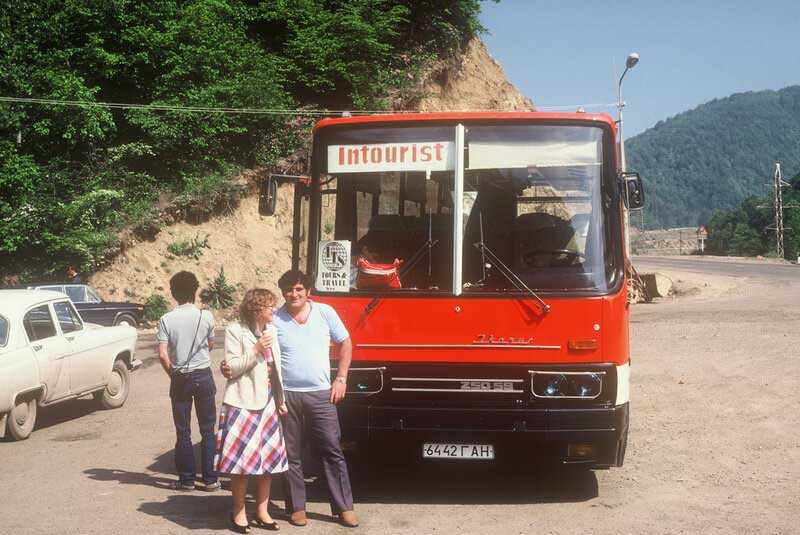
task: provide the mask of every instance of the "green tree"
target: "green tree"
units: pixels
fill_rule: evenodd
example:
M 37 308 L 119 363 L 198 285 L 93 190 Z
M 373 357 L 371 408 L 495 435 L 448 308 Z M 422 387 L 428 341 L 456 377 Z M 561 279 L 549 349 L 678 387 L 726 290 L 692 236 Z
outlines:
M 255 165 L 269 166 L 305 144 L 311 121 L 296 117 L 261 113 L 189 113 L 180 107 L 255 109 L 384 109 L 410 95 L 422 66 L 433 59 L 456 54 L 461 44 L 481 29 L 479 0 L 284 0 L 269 2 L 238 0 L 102 0 L 17 0 L 11 9 L 0 9 L 0 95 L 60 101 L 128 103 L 144 107 L 135 109 L 0 102 L 0 276 L 11 273 L 39 277 L 61 272 L 65 264 L 75 263 L 90 271 L 115 252 L 117 231 L 126 224 L 149 237 L 161 227 L 152 217 L 157 199 L 168 196 L 183 213 L 197 219 L 234 204 L 243 189 L 229 180 L 242 168 Z M 155 105 L 170 108 L 163 111 L 145 107 Z
M 752 256 L 763 253 L 763 244 L 757 231 L 745 223 L 741 222 L 735 225 L 730 242 L 730 251 L 733 255 L 742 256 Z

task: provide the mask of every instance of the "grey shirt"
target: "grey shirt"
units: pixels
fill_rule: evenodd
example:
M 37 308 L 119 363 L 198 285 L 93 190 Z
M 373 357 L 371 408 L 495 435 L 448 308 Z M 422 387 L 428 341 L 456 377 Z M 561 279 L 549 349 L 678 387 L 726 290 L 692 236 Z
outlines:
M 189 303 L 178 306 L 160 318 L 156 337 L 159 342 L 167 342 L 170 360 L 176 372 L 182 373 L 210 367 L 210 361 L 209 340 L 213 340 L 215 323 L 212 313 L 206 310 L 201 311 L 194 303 Z

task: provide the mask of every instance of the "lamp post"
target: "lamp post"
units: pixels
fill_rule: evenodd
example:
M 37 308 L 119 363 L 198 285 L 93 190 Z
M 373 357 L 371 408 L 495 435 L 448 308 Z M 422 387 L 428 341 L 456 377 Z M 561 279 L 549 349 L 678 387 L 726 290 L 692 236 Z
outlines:
M 640 59 L 639 54 L 634 52 L 628 55 L 626 62 L 626 67 L 619 79 L 617 90 L 618 90 L 618 102 L 617 100 L 620 147 L 620 170 L 623 172 L 627 171 L 624 143 L 623 118 L 623 110 L 625 103 L 622 98 L 622 83 L 626 73 L 636 65 Z M 626 257 L 630 257 L 630 230 L 629 211 L 626 207 L 623 212 L 624 216 L 625 246 Z
M 620 143 L 620 155 L 621 171 L 627 171 L 624 145 L 623 122 L 623 110 L 625 103 L 622 98 L 622 83 L 626 73 L 636 65 L 640 58 L 639 54 L 634 52 L 627 57 L 626 63 L 626 67 L 621 76 L 618 83 L 618 99 L 617 103 Z

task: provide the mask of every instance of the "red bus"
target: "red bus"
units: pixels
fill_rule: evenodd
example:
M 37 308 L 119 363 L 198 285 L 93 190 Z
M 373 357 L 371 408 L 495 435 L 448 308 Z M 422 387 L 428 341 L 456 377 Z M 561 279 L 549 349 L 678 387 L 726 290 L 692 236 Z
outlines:
M 340 407 L 343 439 L 376 445 L 389 441 L 425 458 L 499 460 L 520 453 L 535 462 L 551 458 L 598 468 L 623 465 L 629 418 L 629 346 L 623 213 L 628 203 L 638 207 L 642 200 L 641 180 L 618 173 L 615 123 L 608 114 L 482 112 L 360 116 L 323 119 L 314 128 L 311 181 L 304 190 L 296 188 L 294 266 L 306 270 L 314 280 L 313 299 L 330 304 L 338 311 L 350 332 L 354 348 L 347 397 Z

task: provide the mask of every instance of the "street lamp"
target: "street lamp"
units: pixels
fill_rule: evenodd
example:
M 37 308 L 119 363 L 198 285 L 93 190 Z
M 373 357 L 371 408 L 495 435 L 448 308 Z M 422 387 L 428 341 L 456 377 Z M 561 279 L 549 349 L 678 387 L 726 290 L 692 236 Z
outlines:
M 620 169 L 623 173 L 627 171 L 624 143 L 623 122 L 623 109 L 625 104 L 622 98 L 622 82 L 626 73 L 636 65 L 640 58 L 638 53 L 635 52 L 628 55 L 626 62 L 626 67 L 621 76 L 618 83 L 618 99 L 617 103 L 618 113 L 620 153 Z M 626 207 L 623 211 L 623 221 L 625 236 L 625 252 L 627 257 L 630 257 L 630 232 L 629 209 Z M 642 211 L 642 231 L 643 229 L 643 213 Z
M 640 58 L 639 54 L 634 52 L 628 55 L 626 62 L 626 67 L 621 76 L 618 83 L 618 99 L 617 103 L 618 113 L 619 132 L 620 142 L 620 155 L 621 171 L 623 172 L 627 171 L 624 145 L 623 122 L 623 110 L 625 103 L 622 98 L 622 83 L 626 73 L 638 63 Z

